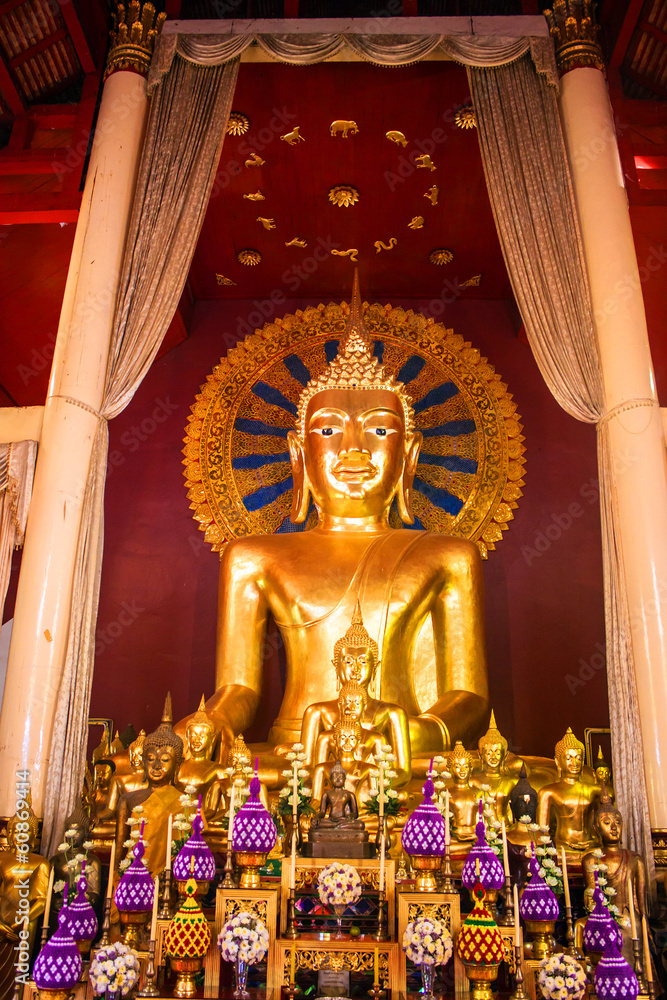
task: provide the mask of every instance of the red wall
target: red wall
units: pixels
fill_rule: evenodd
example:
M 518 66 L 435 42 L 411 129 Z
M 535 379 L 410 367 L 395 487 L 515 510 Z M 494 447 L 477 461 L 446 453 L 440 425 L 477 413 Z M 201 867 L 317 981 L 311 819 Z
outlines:
M 487 640 L 492 699 L 500 725 L 516 750 L 552 756 L 554 744 L 569 724 L 581 736 L 584 726 L 606 726 L 608 719 L 605 675 L 601 667 L 604 632 L 595 430 L 568 417 L 549 395 L 527 345 L 515 336 L 515 318 L 503 302 L 457 300 L 438 318 L 469 339 L 496 367 L 514 395 L 524 424 L 527 463 L 524 495 L 508 532 L 486 564 Z M 188 507 L 181 470 L 183 428 L 197 390 L 224 350 L 223 333 L 234 333 L 253 306 L 245 302 L 199 302 L 189 338 L 156 362 L 130 405 L 110 426 L 110 471 L 107 483 L 105 551 L 98 625 L 98 650 L 90 715 L 112 717 L 121 730 L 128 722 L 150 729 L 158 722 L 165 690 L 171 688 L 176 718 L 195 709 L 202 691 L 210 696 L 213 686 L 218 558 L 204 542 Z M 280 655 L 274 654 L 265 714 L 251 736 L 264 737 L 280 697 Z M 405 302 L 398 303 L 428 312 L 428 303 Z M 287 302 L 284 313 L 311 303 Z

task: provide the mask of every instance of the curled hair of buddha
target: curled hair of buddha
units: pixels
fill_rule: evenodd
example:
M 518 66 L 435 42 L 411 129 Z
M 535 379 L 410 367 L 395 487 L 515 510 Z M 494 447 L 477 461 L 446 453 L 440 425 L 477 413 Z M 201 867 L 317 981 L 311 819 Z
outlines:
M 358 743 L 361 738 L 363 733 L 362 727 L 359 721 L 355 716 L 348 715 L 344 715 L 334 724 L 334 732 L 337 745 L 340 745 L 340 739 L 343 735 L 354 734 Z
M 358 270 L 355 268 L 349 319 L 336 356 L 320 375 L 309 381 L 298 399 L 297 418 L 297 430 L 300 440 L 304 441 L 306 412 L 309 401 L 315 394 L 330 389 L 383 389 L 393 392 L 399 399 L 402 407 L 406 434 L 414 432 L 414 411 L 412 407 L 412 399 L 407 393 L 403 384 L 393 378 L 373 355 L 372 344 L 362 317 Z
M 143 751 L 144 757 L 149 749 L 159 750 L 165 747 L 172 747 L 175 751 L 174 756 L 179 767 L 183 758 L 183 741 L 174 731 L 172 723 L 172 715 L 171 696 L 169 691 L 166 698 L 161 722 L 157 729 L 145 737 Z
M 527 776 L 525 762 L 521 768 L 519 779 L 510 791 L 509 798 L 509 802 L 513 816 L 516 821 L 520 821 L 522 817 L 527 816 L 534 822 L 535 818 L 538 798 L 538 794 L 529 782 Z
M 485 735 L 480 738 L 478 742 L 478 747 L 481 752 L 485 747 L 495 745 L 501 745 L 504 753 L 508 751 L 508 742 L 498 729 L 496 723 L 494 711 L 492 710 L 488 729 Z
M 341 764 L 340 760 L 336 760 L 330 770 L 330 778 L 333 779 L 334 775 L 341 775 L 345 780 L 347 773 Z
M 447 765 L 451 765 L 456 760 L 465 761 L 470 766 L 472 766 L 473 760 L 473 755 L 464 746 L 462 742 L 459 739 L 455 744 L 453 749 L 446 755 Z
M 351 624 L 343 637 L 339 638 L 334 645 L 333 660 L 336 665 L 344 647 L 359 648 L 368 648 L 373 656 L 374 664 L 377 668 L 379 652 L 378 643 L 370 636 L 363 623 L 360 605 L 358 600 Z
M 239 734 L 230 748 L 227 758 L 227 767 L 233 767 L 236 771 L 246 765 L 250 765 L 252 761 L 251 754 L 245 743 L 243 735 Z
M 202 693 L 198 709 L 189 721 L 187 728 L 191 726 L 206 726 L 213 734 L 217 731 L 213 721 L 206 711 L 204 695 Z
M 569 750 L 574 749 L 583 752 L 585 749 L 584 745 L 574 734 L 570 726 L 568 728 L 564 736 L 555 746 L 555 757 L 557 758 Z

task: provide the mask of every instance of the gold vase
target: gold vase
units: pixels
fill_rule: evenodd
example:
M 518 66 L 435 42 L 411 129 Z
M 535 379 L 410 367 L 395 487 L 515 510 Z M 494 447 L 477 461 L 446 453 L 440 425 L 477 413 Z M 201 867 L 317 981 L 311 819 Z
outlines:
M 485 889 L 485 895 L 484 902 L 491 915 L 493 915 L 498 896 L 498 889 Z M 476 901 L 472 888 L 469 893 L 473 906 Z
M 135 950 L 140 950 L 140 945 L 145 929 L 151 918 L 151 911 L 131 911 L 121 910 L 119 912 L 122 929 L 121 937 L 122 943 Z
M 240 889 L 256 889 L 260 888 L 260 879 L 259 870 L 266 864 L 267 858 L 267 852 L 249 852 L 239 851 L 234 853 L 235 859 L 241 870 L 239 885 Z
M 441 856 L 417 855 L 410 855 L 410 859 L 412 867 L 416 874 L 416 890 L 424 892 L 435 892 L 439 889 L 435 873 L 440 871 L 442 860 Z
M 178 958 L 170 957 L 170 963 L 171 969 L 177 973 L 177 977 L 173 992 L 175 997 L 187 998 L 194 997 L 197 992 L 195 981 L 195 977 L 201 969 L 203 964 L 202 956 L 193 958 Z
M 92 945 L 92 940 L 83 939 L 85 940 L 76 940 L 76 944 L 81 956 L 83 961 L 87 961 L 89 958 Z
M 202 898 L 206 896 L 210 888 L 211 880 L 196 880 L 197 889 L 194 895 L 197 898 Z M 188 880 L 177 880 L 176 884 L 179 897 L 186 897 L 185 887 Z
M 498 977 L 499 965 L 469 965 L 464 963 L 465 973 L 471 984 L 471 990 L 470 995 L 473 1000 L 493 1000 L 493 992 L 491 988 L 491 983 Z
M 540 960 L 550 957 L 553 953 L 553 934 L 555 930 L 555 920 L 542 921 L 534 920 L 525 920 L 526 929 L 532 936 L 532 956 L 534 960 Z
M 74 995 L 74 988 L 65 989 L 43 988 L 38 988 L 36 991 L 36 995 L 43 1000 L 67 1000 Z

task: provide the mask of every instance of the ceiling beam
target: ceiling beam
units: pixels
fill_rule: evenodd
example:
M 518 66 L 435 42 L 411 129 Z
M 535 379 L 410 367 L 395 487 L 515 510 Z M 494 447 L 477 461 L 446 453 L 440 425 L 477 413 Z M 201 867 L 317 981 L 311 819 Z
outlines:
M 610 68 L 615 68 L 621 64 L 625 56 L 644 4 L 644 0 L 630 0 L 622 22 L 620 30 L 615 43 L 609 64 Z
M 0 205 L 0 225 L 47 223 L 64 222 L 76 222 L 78 218 L 81 199 L 81 194 L 72 192 L 65 194 L 42 194 L 36 193 L 3 195 Z
M 667 99 L 667 88 L 663 87 L 654 80 L 650 79 L 627 66 L 622 66 L 622 74 L 631 80 L 664 100 Z
M 68 37 L 67 29 L 63 27 L 57 31 L 48 36 L 21 52 L 10 60 L 9 65 L 13 68 L 20 65 L 49 48 L 56 42 Z
M 83 70 L 86 74 L 94 72 L 97 67 L 77 13 L 76 9 L 72 0 L 58 0 L 59 7 Z
M 6 104 L 14 115 L 24 115 L 26 111 L 26 105 L 22 96 L 17 88 L 12 75 L 2 55 L 0 55 L 0 91 Z
M 14 149 L 9 147 L 0 151 L 0 176 L 15 176 L 41 174 L 51 174 L 55 176 L 67 172 L 66 157 L 72 153 L 71 147 L 66 147 L 23 149 Z

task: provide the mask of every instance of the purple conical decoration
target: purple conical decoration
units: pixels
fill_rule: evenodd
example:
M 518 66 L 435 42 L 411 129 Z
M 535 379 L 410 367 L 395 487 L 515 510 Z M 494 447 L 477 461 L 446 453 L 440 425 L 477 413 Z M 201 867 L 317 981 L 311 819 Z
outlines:
M 35 962 L 33 973 L 33 978 L 38 989 L 72 989 L 80 979 L 83 966 L 82 959 L 77 946 L 69 931 L 67 910 L 64 906 L 59 915 L 59 927 L 41 950 Z
M 621 954 L 616 942 L 610 941 L 607 946 L 603 956 L 597 966 L 595 973 L 595 991 L 599 1000 L 636 1000 L 639 992 L 639 985 L 635 973 Z
M 153 910 L 154 882 L 147 868 L 142 859 L 146 849 L 142 841 L 144 826 L 142 821 L 141 835 L 133 850 L 133 861 L 124 872 L 120 879 L 114 895 L 114 901 L 119 911 L 144 912 Z
M 67 908 L 68 928 L 72 937 L 75 941 L 91 941 L 95 938 L 98 928 L 98 922 L 93 908 L 85 895 L 85 891 L 87 887 L 87 879 L 83 875 L 78 881 L 77 894 L 73 902 Z
M 498 858 L 486 841 L 486 835 L 483 817 L 483 803 L 480 799 L 479 808 L 479 817 L 476 826 L 477 841 L 469 853 L 461 872 L 462 883 L 468 890 L 472 890 L 477 882 L 481 883 L 485 890 L 498 890 L 504 886 L 504 870 Z M 479 861 L 479 875 L 477 871 L 477 861 Z
M 271 851 L 277 841 L 277 833 L 275 825 L 269 813 L 259 799 L 261 786 L 256 770 L 255 775 L 249 784 L 249 797 L 239 811 L 234 820 L 232 840 L 232 848 L 233 852 L 254 853 L 267 853 Z
M 583 938 L 584 947 L 587 952 L 593 952 L 604 953 L 609 944 L 615 944 L 620 951 L 622 944 L 622 934 L 612 915 L 604 904 L 604 894 L 597 884 L 597 872 L 595 876 L 596 885 L 593 897 L 595 904 L 585 924 Z
M 211 881 L 215 876 L 215 861 L 212 853 L 202 835 L 204 823 L 201 813 L 201 797 L 200 795 L 197 813 L 192 822 L 192 833 L 175 858 L 173 865 L 173 875 L 179 881 L 186 881 L 191 877 L 198 881 Z
M 402 832 L 402 846 L 407 854 L 415 856 L 443 856 L 445 852 L 445 839 L 446 823 L 438 808 L 431 802 L 435 790 L 430 774 L 423 787 L 423 801 L 414 811 L 407 821 Z
M 534 844 L 532 846 L 532 853 L 530 860 L 531 879 L 522 894 L 519 907 L 521 916 L 524 920 L 541 921 L 552 921 L 557 920 L 559 913 L 559 905 L 554 893 L 545 881 L 539 870 L 539 864 L 535 856 Z

